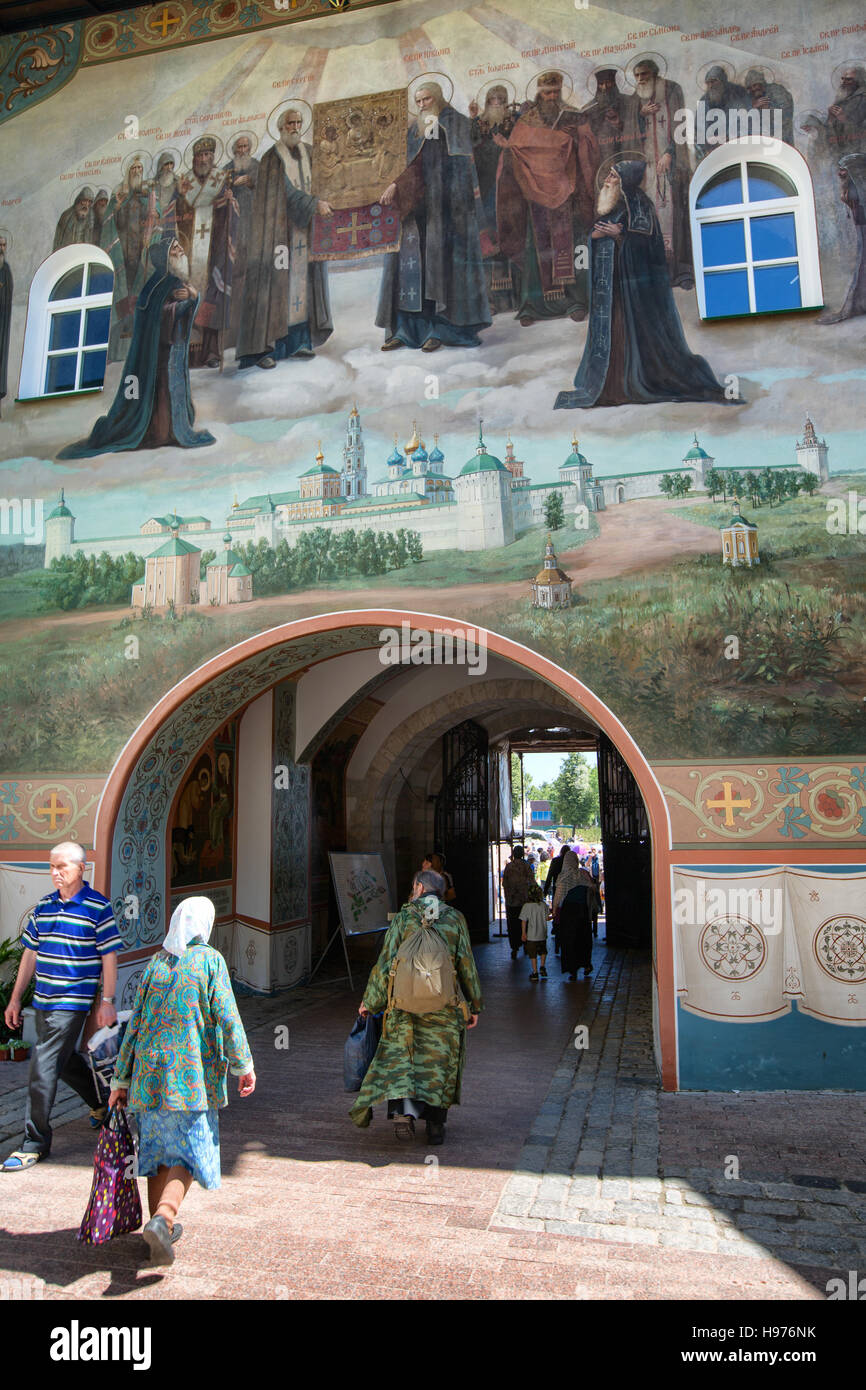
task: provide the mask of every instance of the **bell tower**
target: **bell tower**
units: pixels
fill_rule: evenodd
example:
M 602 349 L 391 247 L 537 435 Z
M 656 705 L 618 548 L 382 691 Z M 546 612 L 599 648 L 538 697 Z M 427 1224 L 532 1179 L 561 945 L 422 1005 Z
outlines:
M 829 449 L 824 439 L 818 439 L 811 418 L 807 415 L 804 426 L 802 441 L 798 441 L 796 447 L 797 466 L 804 471 L 818 476 L 822 483 L 827 481 L 829 474 L 828 455 Z
M 341 494 L 348 500 L 354 500 L 367 494 L 367 479 L 365 459 L 365 449 L 359 412 L 355 402 L 349 416 L 347 427 L 346 442 L 343 449 L 343 466 L 341 476 Z

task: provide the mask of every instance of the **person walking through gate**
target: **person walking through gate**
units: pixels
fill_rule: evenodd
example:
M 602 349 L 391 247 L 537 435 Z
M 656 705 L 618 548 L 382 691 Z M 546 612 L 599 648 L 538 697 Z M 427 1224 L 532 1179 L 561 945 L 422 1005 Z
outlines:
M 446 869 L 446 859 L 444 855 L 437 852 L 429 852 L 422 862 L 422 869 L 434 872 L 443 877 L 446 887 L 442 899 L 448 904 L 453 905 L 457 898 L 452 875 Z
M 598 917 L 602 907 L 601 868 L 597 849 L 593 847 L 588 867 L 596 890 L 596 895 L 591 907 L 592 933 L 595 938 L 598 934 Z
M 554 898 L 554 918 L 557 923 L 557 937 L 560 950 L 562 974 L 568 974 L 572 981 L 577 980 L 577 969 L 583 969 L 585 978 L 592 972 L 592 948 L 591 911 L 593 900 L 597 898 L 597 892 L 589 872 L 580 866 L 577 856 L 569 851 L 563 858 L 563 865 L 558 877 Z
M 535 883 L 529 891 L 528 899 L 519 911 L 524 949 L 532 962 L 532 971 L 529 976 L 530 981 L 539 980 L 539 969 L 541 978 L 547 979 L 546 961 L 547 955 L 548 907 L 544 900 L 541 886 Z
M 175 1258 L 173 1247 L 183 1232 L 176 1214 L 194 1179 L 207 1190 L 221 1187 L 218 1110 L 227 1105 L 226 1065 L 238 1079 L 238 1093 L 243 1098 L 253 1093 L 256 1083 L 253 1062 L 223 956 L 207 944 L 216 914 L 213 902 L 202 896 L 183 900 L 173 913 L 162 950 L 151 958 L 137 992 L 134 1007 L 116 1063 L 108 1105 L 129 1106 L 136 1116 L 139 1134 L 138 1172 L 147 1178 L 150 1218 L 143 1232 L 154 1265 L 171 1265 Z
M 90 1108 L 94 1122 L 101 1122 L 105 1115 L 90 1069 L 76 1047 L 85 1019 L 91 1009 L 102 978 L 102 998 L 96 1015 L 99 1028 L 115 1024 L 116 953 L 123 947 L 109 900 L 84 881 L 86 851 L 76 842 L 64 842 L 51 849 L 49 870 L 56 889 L 35 904 L 21 938 L 24 950 L 9 1004 L 4 1015 L 7 1028 L 18 1029 L 23 997 L 35 972 L 34 1006 L 37 1037 L 31 1056 L 23 1145 L 3 1162 L 3 1172 L 22 1171 L 49 1156 L 52 1140 L 50 1118 L 59 1079 L 74 1089 Z
M 349 1116 L 360 1129 L 368 1127 L 372 1118 L 372 1104 L 386 1099 L 389 1119 L 394 1121 L 396 1138 L 407 1141 L 414 1136 L 415 1120 L 424 1117 L 428 1142 L 437 1145 L 443 1143 L 448 1107 L 459 1103 L 466 1048 L 466 1030 L 475 1027 L 483 1005 L 480 984 L 470 944 L 467 925 L 461 913 L 442 902 L 445 880 L 433 871 L 421 870 L 415 875 L 410 900 L 398 912 L 388 928 L 379 957 L 372 970 L 358 1012 L 363 1017 L 386 1009 L 380 1042 Z M 427 1014 L 409 1013 L 389 1003 L 389 977 L 403 940 L 423 926 L 432 926 L 446 944 L 469 1017 L 453 1004 Z
M 506 920 L 512 960 L 516 960 L 522 941 L 522 931 L 520 923 L 520 909 L 529 898 L 529 891 L 535 880 L 532 870 L 525 860 L 523 845 L 513 846 L 512 857 L 502 872 L 502 886 L 506 910 Z

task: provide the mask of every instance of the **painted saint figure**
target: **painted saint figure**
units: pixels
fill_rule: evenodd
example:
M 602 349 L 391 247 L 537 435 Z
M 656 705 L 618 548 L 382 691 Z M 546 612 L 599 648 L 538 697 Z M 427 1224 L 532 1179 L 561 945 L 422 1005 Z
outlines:
M 52 250 L 54 252 L 68 245 L 93 242 L 94 238 L 93 205 L 95 194 L 91 187 L 85 185 L 76 193 L 73 205 L 64 211 L 58 220 Z
M 599 164 L 622 152 L 626 149 L 635 124 L 635 96 L 619 91 L 616 68 L 603 68 L 595 73 L 596 94 L 594 100 L 583 109 L 581 114 L 587 119 L 598 146 Z
M 588 289 L 586 263 L 576 267 L 576 248 L 585 245 L 593 214 L 593 184 L 599 161 L 599 148 L 588 120 L 562 101 L 562 75 L 554 71 L 539 75 L 536 99 L 524 106 L 507 141 L 500 133 L 493 136 L 502 153 L 497 186 L 497 223 L 501 247 L 513 262 L 519 282 L 516 311 L 521 325 L 527 327 L 540 320 L 566 317 L 581 320 L 587 315 Z
M 771 113 L 769 133 L 773 134 L 778 123 L 781 128 L 781 137 L 784 142 L 793 146 L 793 97 L 789 90 L 781 84 L 773 81 L 768 81 L 763 69 L 753 68 L 748 71 L 744 80 L 746 89 L 749 95 L 751 109 L 765 110 Z
M 613 166 L 599 193 L 597 222 L 590 238 L 591 310 L 584 354 L 574 380 L 574 390 L 559 392 L 554 408 L 579 408 L 672 401 L 714 401 L 727 404 L 723 386 L 716 379 L 704 358 L 689 351 L 673 297 L 662 235 L 652 203 L 640 187 L 646 171 L 644 160 L 620 161 Z
M 7 392 L 7 374 L 9 351 L 13 286 L 13 278 L 7 258 L 8 237 L 6 233 L 0 229 L 0 407 Z
M 97 190 L 93 205 L 93 244 L 101 246 L 101 235 L 110 195 L 106 188 L 101 188 Z
M 750 105 L 750 99 L 745 87 L 732 81 L 722 64 L 716 64 L 707 71 L 704 81 L 704 94 L 698 104 L 704 108 L 705 128 L 708 138 L 707 142 L 696 146 L 700 158 L 704 158 L 714 146 L 727 142 L 730 133 L 729 124 L 729 114 L 733 111 L 746 111 Z
M 501 151 L 495 139 L 497 134 L 507 139 L 513 130 L 518 110 L 509 104 L 508 89 L 497 82 L 486 91 L 483 110 L 474 101 L 470 103 L 471 137 L 481 197 L 481 238 L 490 308 L 493 314 L 515 310 L 516 302 L 512 264 L 501 251 L 497 226 L 496 191 Z
M 402 222 L 401 250 L 386 255 L 376 319 L 387 335 L 381 350 L 389 351 L 405 346 L 431 352 L 443 346 L 480 346 L 479 332 L 491 324 L 478 217 L 480 193 L 472 146 L 470 120 L 447 103 L 439 83 L 427 81 L 415 87 L 417 114 L 407 133 L 407 168 L 382 193 L 379 202 L 396 207 Z
M 189 341 L 199 297 L 190 281 L 188 260 L 180 242 L 168 234 L 151 246 L 150 259 L 154 268 L 141 293 L 136 307 L 132 340 L 115 398 L 107 415 L 98 418 L 89 437 L 58 452 L 57 458 L 85 458 L 111 452 L 172 446 L 187 448 L 202 447 L 217 442 L 207 430 L 195 430 L 188 366 Z
M 115 190 L 107 206 L 101 228 L 101 245 L 111 259 L 115 274 L 108 357 L 111 362 L 124 360 L 130 346 L 136 301 L 147 276 L 147 251 L 156 222 L 145 180 L 143 155 L 137 153 L 131 159 L 123 180 Z
M 221 367 L 225 330 L 228 324 L 234 254 L 237 243 L 239 212 L 224 170 L 215 170 L 216 142 L 215 137 L 204 135 L 194 142 L 192 156 L 192 174 L 181 178 L 175 210 L 178 238 L 188 250 L 191 282 L 200 298 L 190 342 L 190 367 Z
M 260 165 L 252 156 L 252 142 L 249 135 L 241 134 L 231 144 L 232 159 L 224 166 L 228 184 L 238 207 L 239 219 L 232 278 L 230 308 L 225 340 L 225 347 L 233 347 L 236 342 L 242 306 L 247 260 L 247 250 L 250 237 L 255 192 Z
M 844 147 L 855 152 L 866 143 L 866 67 L 853 65 L 841 71 L 839 88 L 834 103 L 829 107 L 827 119 L 828 131 L 828 141 L 832 147 Z
M 857 261 L 852 279 L 842 306 L 837 312 L 824 311 L 816 321 L 822 324 L 834 324 L 866 313 L 866 153 L 848 153 L 840 159 L 838 165 L 841 198 L 848 210 L 854 225 L 857 242 Z
M 287 108 L 276 121 L 280 139 L 261 159 L 252 207 L 243 298 L 237 337 L 236 355 L 239 367 L 275 368 L 277 360 L 314 357 L 314 347 L 322 344 L 332 332 L 326 263 L 309 260 L 309 229 L 314 215 L 332 216 L 330 205 L 313 194 L 311 146 L 302 140 L 303 117 L 297 109 Z
M 693 288 L 694 282 L 688 210 L 688 186 L 691 173 L 687 146 L 676 142 L 674 131 L 677 114 L 685 108 L 682 87 L 660 75 L 659 66 L 652 57 L 638 59 L 634 69 L 634 77 L 637 102 L 632 114 L 635 129 L 629 131 L 628 142 L 632 148 L 642 153 L 647 163 L 646 190 L 654 205 L 664 241 L 672 285 L 683 288 Z

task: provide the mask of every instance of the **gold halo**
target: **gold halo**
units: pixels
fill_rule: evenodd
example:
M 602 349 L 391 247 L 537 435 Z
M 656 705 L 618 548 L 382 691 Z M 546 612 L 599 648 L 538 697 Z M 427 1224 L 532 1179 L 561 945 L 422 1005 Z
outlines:
M 703 65 L 699 70 L 696 79 L 696 83 L 697 87 L 701 92 L 705 92 L 706 77 L 707 73 L 714 67 L 721 67 L 727 74 L 728 81 L 732 83 L 736 81 L 734 64 L 729 60 L 724 58 L 720 59 L 716 58 Z
M 646 163 L 646 157 L 642 151 L 624 151 L 621 153 L 612 155 L 606 158 L 599 167 L 596 176 L 596 191 L 599 192 L 611 168 L 617 163 L 635 160 Z
M 221 138 L 211 131 L 203 131 L 194 137 L 185 149 L 183 157 L 183 167 L 192 171 L 193 161 L 193 150 L 195 145 L 205 138 L 214 140 L 215 144 L 213 168 L 218 169 L 224 153 L 224 146 Z
M 442 88 L 446 104 L 450 104 L 454 94 L 454 83 L 450 76 L 444 73 L 432 71 L 416 75 L 407 86 L 407 99 L 410 105 L 410 111 L 413 110 L 412 101 L 416 87 L 434 79 L 440 79 L 439 84 Z
M 570 73 L 563 70 L 551 67 L 543 67 L 528 80 L 526 88 L 526 99 L 534 102 L 536 96 L 538 79 L 542 73 L 555 72 L 562 78 L 562 92 L 563 100 L 572 95 L 574 88 L 574 80 Z
M 254 156 L 259 143 L 259 138 L 252 130 L 244 129 L 236 132 L 226 138 L 225 148 L 224 153 L 231 158 L 233 155 L 233 147 L 238 138 L 244 137 L 250 140 L 251 144 L 251 156 Z
M 841 77 L 842 72 L 850 68 L 866 68 L 866 59 L 861 58 L 857 59 L 850 59 L 837 66 L 831 74 L 831 79 L 834 89 L 840 85 Z
M 147 180 L 151 177 L 152 171 L 152 156 L 145 150 L 139 149 L 132 152 L 124 158 L 121 167 L 121 172 L 124 178 L 127 176 L 130 167 L 136 160 L 142 164 L 143 168 L 143 179 Z
M 207 792 L 210 788 L 212 783 L 212 775 L 210 769 L 206 766 L 201 767 L 196 775 L 196 779 L 203 792 Z
M 636 84 L 633 76 L 635 68 L 643 61 L 650 59 L 658 65 L 658 76 L 665 78 L 667 71 L 667 61 L 663 55 L 652 51 L 647 51 L 630 60 L 624 72 L 624 76 L 628 85 L 634 88 Z
M 514 84 L 510 79 L 503 77 L 491 79 L 481 87 L 476 95 L 475 101 L 479 108 L 479 111 L 483 111 L 485 100 L 485 94 L 494 86 L 503 86 L 510 90 L 510 104 L 515 103 L 517 99 L 516 88 Z
M 300 109 L 304 115 L 304 121 L 301 132 L 302 137 L 310 130 L 312 123 L 312 111 L 309 103 L 300 98 L 282 99 L 282 101 L 271 111 L 267 121 L 267 131 L 276 145 L 280 143 L 280 132 L 277 126 L 277 121 L 282 112 L 288 109 Z

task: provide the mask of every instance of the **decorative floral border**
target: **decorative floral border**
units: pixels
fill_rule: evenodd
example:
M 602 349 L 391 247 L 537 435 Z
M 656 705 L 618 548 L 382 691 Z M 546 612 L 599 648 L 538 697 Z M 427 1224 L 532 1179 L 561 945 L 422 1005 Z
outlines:
M 79 778 L 73 776 L 66 780 L 38 778 L 13 778 L 0 781 L 0 844 L 15 844 L 16 849 L 31 845 L 43 846 L 57 843 L 64 839 L 75 839 L 87 846 L 91 846 L 98 802 L 105 784 L 105 777 Z
M 799 764 L 718 764 L 710 766 L 668 765 L 654 768 L 671 811 L 674 845 L 742 840 L 833 842 L 866 840 L 866 758 L 855 763 L 805 761 Z

